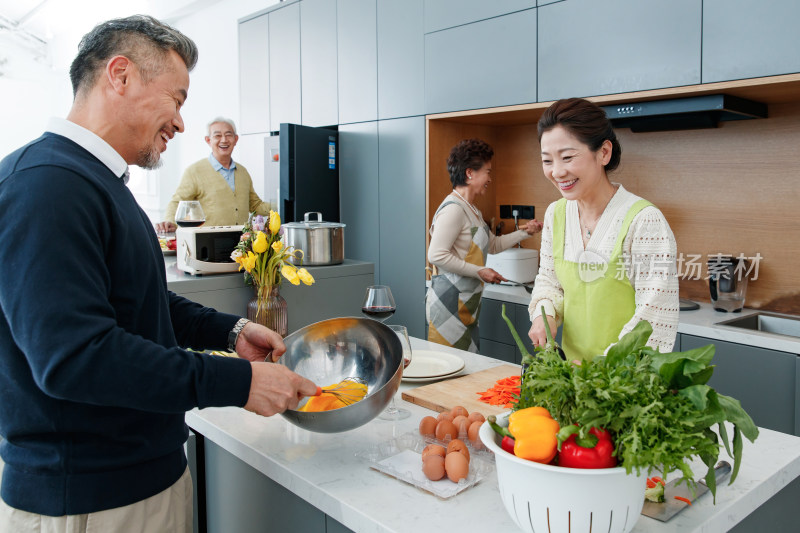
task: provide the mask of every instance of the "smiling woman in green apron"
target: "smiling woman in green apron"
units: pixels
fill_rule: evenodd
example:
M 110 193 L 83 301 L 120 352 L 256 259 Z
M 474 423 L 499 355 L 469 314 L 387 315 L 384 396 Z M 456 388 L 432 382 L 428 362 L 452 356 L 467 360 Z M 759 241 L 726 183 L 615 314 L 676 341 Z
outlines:
M 629 192 L 620 184 L 611 182 L 606 174 L 619 166 L 621 148 L 610 122 L 601 108 L 583 99 L 572 98 L 555 102 L 544 113 L 537 125 L 544 174 L 564 197 L 550 205 L 545 214 L 540 253 L 540 266 L 528 308 L 532 323 L 529 335 L 535 346 L 546 343 L 545 329 L 541 313 L 543 306 L 552 332 L 563 322 L 562 346 L 568 358 L 577 360 L 588 359 L 603 353 L 641 320 L 647 320 L 654 328 L 648 344 L 664 352 L 672 351 L 677 331 L 679 305 L 675 238 L 661 211 L 649 202 Z
M 430 230 L 429 261 L 433 266 L 433 274 L 426 298 L 426 314 L 428 322 L 428 341 L 475 352 L 479 351 L 478 322 L 483 283 L 498 283 L 507 280 L 493 269 L 484 267 L 487 253 L 497 253 L 542 230 L 542 224 L 535 219 L 527 222 L 518 230 L 500 237 L 494 236 L 474 203 L 476 197 L 485 193 L 492 181 L 491 175 L 493 150 L 487 143 L 477 139 L 462 140 L 452 149 L 448 158 L 447 166 L 453 188 L 434 214 Z

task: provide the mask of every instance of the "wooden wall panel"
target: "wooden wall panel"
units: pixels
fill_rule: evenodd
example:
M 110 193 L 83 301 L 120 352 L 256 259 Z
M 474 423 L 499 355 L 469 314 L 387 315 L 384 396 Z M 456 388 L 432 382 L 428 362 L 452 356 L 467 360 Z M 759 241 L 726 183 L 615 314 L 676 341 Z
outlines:
M 723 122 L 719 128 L 670 132 L 633 133 L 626 129 L 617 131 L 623 149 L 622 164 L 609 178 L 657 205 L 664 213 L 676 237 L 679 253 L 684 257 L 699 256 L 703 267 L 700 279 L 683 278 L 681 282 L 681 297 L 709 302 L 705 263 L 710 255 L 722 253 L 752 257 L 761 254 L 757 279 L 749 282 L 746 306 L 785 313 L 800 313 L 800 103 L 770 104 L 769 119 Z M 494 200 L 494 206 L 480 205 L 484 215 L 499 217 L 499 204 L 534 204 L 538 220 L 542 220 L 547 206 L 561 195 L 544 177 L 541 168 L 535 123 L 517 125 L 457 124 L 449 120 L 429 120 L 431 154 L 444 148 L 438 145 L 437 134 L 441 132 L 448 150 L 457 139 L 467 136 L 483 136 L 495 149 L 493 188 L 486 201 Z M 430 173 L 429 191 L 436 191 L 437 197 L 427 199 L 434 209 L 449 190 L 449 180 L 442 187 L 438 173 Z M 524 247 L 539 248 L 537 237 L 523 242 Z M 510 220 L 505 229 L 514 226 Z

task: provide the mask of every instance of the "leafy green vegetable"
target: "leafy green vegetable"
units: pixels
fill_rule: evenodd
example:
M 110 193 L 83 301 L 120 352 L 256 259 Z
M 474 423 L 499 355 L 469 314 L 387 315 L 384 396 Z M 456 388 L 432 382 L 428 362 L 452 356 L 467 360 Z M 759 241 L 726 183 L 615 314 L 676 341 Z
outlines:
M 715 494 L 714 469 L 722 444 L 734 459 L 731 483 L 735 480 L 742 458 L 742 435 L 754 442 L 759 430 L 737 400 L 720 394 L 707 385 L 715 367 L 709 365 L 715 352 L 713 345 L 687 351 L 663 354 L 645 344 L 653 330 L 649 323 L 642 321 L 609 350 L 606 355 L 583 361 L 578 365 L 561 359 L 548 335 L 548 346 L 536 349 L 536 357 L 531 359 L 522 379 L 519 401 L 514 409 L 544 406 L 561 425 L 578 424 L 582 438 L 593 427 L 607 429 L 614 436 L 616 459 L 628 472 L 655 469 L 665 474 L 680 470 L 684 482 L 694 487 L 693 473 L 687 461 L 696 455 L 710 468 L 705 477 L 710 490 Z M 733 425 L 733 451 L 730 446 L 726 423 Z M 719 436 L 711 428 L 717 425 Z

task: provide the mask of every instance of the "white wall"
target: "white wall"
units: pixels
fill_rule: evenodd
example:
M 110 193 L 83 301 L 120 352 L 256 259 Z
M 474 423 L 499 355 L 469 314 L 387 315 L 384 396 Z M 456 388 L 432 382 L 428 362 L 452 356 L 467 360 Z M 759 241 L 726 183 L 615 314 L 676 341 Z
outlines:
M 183 169 L 193 162 L 208 155 L 209 150 L 204 141 L 206 123 L 215 116 L 224 115 L 239 123 L 238 60 L 238 19 L 276 4 L 279 0 L 227 0 L 215 3 L 207 1 L 188 2 L 202 8 L 191 14 L 169 22 L 195 41 L 199 49 L 199 62 L 191 74 L 189 96 L 182 112 L 187 131 L 172 140 L 163 156 L 162 168 L 150 172 L 132 170 L 132 177 L 129 187 L 153 221 L 161 220 L 165 206 L 177 186 Z M 139 8 L 144 4 L 130 1 L 124 3 L 110 2 L 116 11 L 80 10 L 81 1 L 71 3 L 83 16 L 79 30 L 73 22 L 65 21 L 62 26 L 53 27 L 49 36 L 48 57 L 36 59 L 28 48 L 0 34 L 0 125 L 0 158 L 37 137 L 44 131 L 48 119 L 52 116 L 66 117 L 73 99 L 68 77 L 69 64 L 74 56 L 79 38 L 95 24 L 110 18 L 148 11 Z M 263 151 L 257 143 L 245 141 L 238 145 L 233 157 L 250 170 L 258 193 L 267 200 L 263 193 Z M 163 3 L 158 9 L 166 9 Z

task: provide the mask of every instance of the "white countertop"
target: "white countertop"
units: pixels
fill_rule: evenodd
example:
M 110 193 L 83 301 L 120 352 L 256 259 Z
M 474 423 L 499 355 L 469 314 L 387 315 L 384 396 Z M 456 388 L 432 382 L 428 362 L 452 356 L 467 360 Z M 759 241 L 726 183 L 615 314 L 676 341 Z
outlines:
M 519 531 L 505 510 L 500 496 L 495 471 L 476 485 L 445 501 L 413 486 L 373 470 L 354 454 L 405 433 L 417 431 L 419 419 L 434 412 L 402 400 L 400 392 L 425 384 L 402 383 L 396 397 L 398 404 L 412 412 L 411 417 L 398 421 L 374 420 L 358 429 L 336 434 L 318 434 L 297 428 L 278 416 L 263 418 L 239 408 L 212 408 L 190 411 L 186 416 L 187 424 L 196 431 L 349 528 L 357 532 L 386 532 Z M 665 524 L 642 516 L 633 530 L 638 533 L 685 532 L 723 532 L 731 528 L 794 479 L 800 475 L 800 438 L 764 429 L 754 445 L 745 439 L 743 464 L 736 482 L 731 487 L 724 483 L 718 488 L 716 506 L 710 497 L 705 496 Z M 413 338 L 412 348 L 446 352 L 458 355 L 466 361 L 462 375 L 507 363 Z M 698 462 L 692 464 L 698 477 L 705 473 L 705 466 Z M 723 449 L 719 459 L 727 459 Z
M 697 302 L 701 309 L 689 311 L 681 311 L 679 317 L 678 332 L 707 338 L 792 353 L 800 355 L 800 338 L 754 331 L 726 326 L 721 326 L 717 323 L 759 312 L 758 310 L 745 308 L 740 313 L 728 313 L 715 311 L 709 302 Z M 530 304 L 530 294 L 522 286 L 488 285 L 484 287 L 483 297 L 496 300 L 525 305 Z

